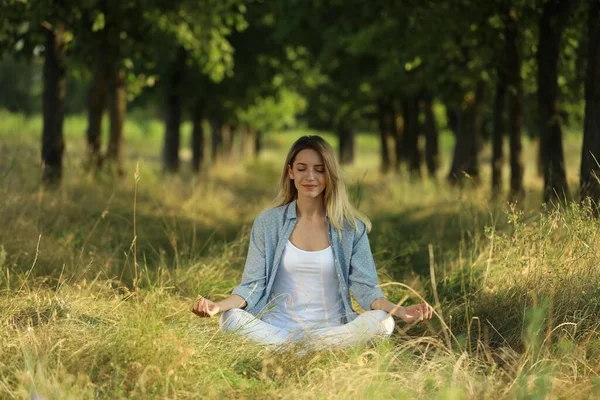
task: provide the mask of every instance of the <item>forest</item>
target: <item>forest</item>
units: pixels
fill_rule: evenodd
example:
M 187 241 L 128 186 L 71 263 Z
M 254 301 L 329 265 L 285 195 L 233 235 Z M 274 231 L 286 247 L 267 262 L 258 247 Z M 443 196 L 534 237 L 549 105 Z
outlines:
M 0 397 L 17 398 L 399 398 L 593 398 L 599 389 L 600 245 L 600 0 L 442 0 L 438 1 L 278 0 L 1 0 L 0 17 Z M 305 134 L 320 134 L 336 149 L 352 203 L 374 221 L 370 239 L 381 285 L 387 297 L 400 305 L 428 301 L 437 312 L 432 321 L 412 327 L 398 323 L 391 339 L 375 345 L 303 355 L 274 353 L 219 332 L 217 321 L 197 319 L 189 310 L 198 295 L 225 299 L 242 275 L 252 221 L 275 197 L 285 155 L 294 140 Z

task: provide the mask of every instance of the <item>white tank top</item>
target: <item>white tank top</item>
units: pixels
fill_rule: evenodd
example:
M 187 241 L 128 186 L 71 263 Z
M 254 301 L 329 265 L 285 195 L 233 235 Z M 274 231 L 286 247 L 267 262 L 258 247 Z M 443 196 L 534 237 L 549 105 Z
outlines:
M 339 283 L 335 269 L 333 253 L 331 247 L 318 251 L 307 251 L 296 248 L 288 239 L 281 262 L 276 274 L 270 299 L 268 310 L 261 319 L 273 325 L 289 329 L 306 329 L 316 327 L 338 326 L 342 324 L 343 308 L 342 298 L 339 292 Z

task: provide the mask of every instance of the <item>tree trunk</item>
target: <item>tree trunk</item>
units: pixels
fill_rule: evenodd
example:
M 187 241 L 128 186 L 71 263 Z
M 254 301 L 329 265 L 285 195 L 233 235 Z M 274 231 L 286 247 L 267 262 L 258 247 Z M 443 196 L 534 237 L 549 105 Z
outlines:
M 446 104 L 446 112 L 447 124 L 450 129 L 456 138 L 458 134 L 459 130 L 460 108 L 452 105 Z
M 493 108 L 493 120 L 492 143 L 492 193 L 495 198 L 501 193 L 502 187 L 502 169 L 504 162 L 503 139 L 505 131 L 505 122 L 504 118 L 506 97 L 506 63 L 500 61 L 497 71 L 497 76 L 495 96 Z
M 353 163 L 354 159 L 354 146 L 355 148 L 354 139 L 354 131 L 350 126 L 347 121 L 344 120 L 339 123 L 338 128 L 339 150 L 339 158 L 340 164 L 344 165 Z
M 455 134 L 455 143 L 451 167 L 447 179 L 452 184 L 457 184 L 462 182 L 463 178 L 463 171 L 465 167 L 464 156 L 467 138 L 464 136 L 468 136 L 465 127 L 465 111 L 458 109 L 453 111 L 454 118 L 450 122 Z
M 262 133 L 260 130 L 256 130 L 255 132 L 254 130 L 254 154 L 256 158 L 258 158 L 263 146 L 262 139 Z
M 471 115 L 473 127 L 476 152 L 475 156 L 472 160 L 474 163 L 473 169 L 477 171 L 474 176 L 478 177 L 479 167 L 478 156 L 483 146 L 484 141 L 483 138 L 483 125 L 484 116 L 482 111 L 487 92 L 487 88 L 486 83 L 481 79 L 476 85 L 475 97 Z
M 398 113 L 397 108 L 393 100 L 389 102 L 390 109 L 391 125 L 393 134 L 395 139 L 395 165 L 396 171 L 400 171 L 401 165 L 405 158 L 405 152 L 403 148 L 403 138 L 405 134 L 404 129 L 404 124 L 400 125 L 398 123 Z
M 231 160 L 233 157 L 234 142 L 235 130 L 235 125 L 226 124 L 221 127 L 222 137 L 222 151 L 224 159 Z
M 176 93 L 171 90 L 167 96 L 166 113 L 166 125 L 164 146 L 163 155 L 164 170 L 171 173 L 175 173 L 179 170 L 180 162 L 179 158 L 180 138 L 181 114 L 181 99 L 179 93 Z
M 387 122 L 386 124 L 387 118 L 386 117 L 388 113 L 389 107 L 384 99 L 378 99 L 378 125 L 380 136 L 380 144 L 381 166 L 381 172 L 386 174 L 389 170 L 390 164 L 390 160 L 388 144 L 388 132 L 389 128 Z
M 544 201 L 570 199 L 566 178 L 562 137 L 562 130 L 560 120 L 560 110 L 558 98 L 558 69 L 561 37 L 566 23 L 566 17 L 570 7 L 575 2 L 568 0 L 558 0 L 545 2 L 540 20 L 538 51 L 538 104 L 540 120 L 540 147 L 544 177 Z
M 98 58 L 96 64 L 92 84 L 90 88 L 88 108 L 87 148 L 88 152 L 88 168 L 100 168 L 102 163 L 101 147 L 102 125 L 103 114 L 106 107 L 109 81 L 107 66 L 102 54 L 98 54 Z
M 478 155 L 481 145 L 481 110 L 483 103 L 485 91 L 485 85 L 481 80 L 477 85 L 475 92 L 470 96 L 466 96 L 466 104 L 459 117 L 454 156 L 451 170 L 448 177 L 449 182 L 462 184 L 467 177 L 474 184 L 479 184 L 479 166 Z
M 59 184 L 62 176 L 62 160 L 65 146 L 63 132 L 64 106 L 66 91 L 66 71 L 65 24 L 59 20 L 52 29 L 48 29 L 45 33 L 45 54 L 43 70 L 43 121 L 42 144 L 42 181 L 46 184 L 52 185 Z
M 235 158 L 236 154 L 235 151 L 236 137 L 239 132 L 239 125 L 235 123 L 230 125 L 230 134 L 229 153 L 230 157 Z
M 165 138 L 163 152 L 163 162 L 165 171 L 171 173 L 175 173 L 179 170 L 180 164 L 179 156 L 180 140 L 180 131 L 182 116 L 181 84 L 183 79 L 186 55 L 184 49 L 180 48 L 173 68 L 170 74 L 166 89 L 166 115 Z
M 510 188 L 510 197 L 512 201 L 519 200 L 524 197 L 523 178 L 524 171 L 522 149 L 521 135 L 523 120 L 524 98 L 523 82 L 521 74 L 520 42 L 515 9 L 510 9 L 505 32 L 506 40 L 506 65 L 508 90 L 508 121 L 510 149 L 510 165 L 511 169 Z
M 582 200 L 589 196 L 598 210 L 600 206 L 600 0 L 588 0 L 589 5 L 588 38 L 588 61 L 585 88 L 585 102 L 584 138 L 583 142 L 580 185 L 580 196 Z
M 204 105 L 202 101 L 197 101 L 192 111 L 193 126 L 191 142 L 192 152 L 192 168 L 194 172 L 199 172 L 201 168 L 204 158 L 204 131 L 203 127 Z
M 222 154 L 222 143 L 223 139 L 222 130 L 222 124 L 219 118 L 213 117 L 211 120 L 211 160 L 212 164 L 215 164 Z
M 437 171 L 439 167 L 439 155 L 438 132 L 437 126 L 433 109 L 433 97 L 429 92 L 423 95 L 423 109 L 425 118 L 424 123 L 424 131 L 426 140 L 425 147 L 425 158 L 428 172 L 430 177 L 435 179 Z
M 414 177 L 420 177 L 421 155 L 418 143 L 419 127 L 419 103 L 417 97 L 410 97 L 403 102 L 404 137 L 403 144 L 404 150 L 408 163 L 409 174 Z
M 124 176 L 123 142 L 124 144 L 123 129 L 125 120 L 127 105 L 126 80 L 126 74 L 123 67 L 114 69 L 110 80 L 110 133 L 107 154 L 107 159 L 118 176 Z

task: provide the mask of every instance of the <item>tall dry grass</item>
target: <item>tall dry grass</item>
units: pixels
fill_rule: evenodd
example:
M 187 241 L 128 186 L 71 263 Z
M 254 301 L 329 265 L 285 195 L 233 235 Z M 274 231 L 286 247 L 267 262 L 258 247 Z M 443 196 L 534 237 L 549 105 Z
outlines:
M 36 142 L 4 133 L 0 152 L 9 156 L 0 159 L 0 397 L 7 398 L 405 398 L 592 398 L 600 390 L 597 324 L 600 308 L 599 224 L 587 203 L 558 208 L 540 208 L 535 198 L 538 187 L 533 173 L 528 176 L 529 202 L 515 206 L 491 202 L 485 187 L 460 191 L 430 182 L 410 182 L 398 176 L 381 177 L 376 173 L 374 137 L 360 136 L 365 149 L 356 165 L 346 170 L 352 198 L 374 220 L 371 242 L 384 291 L 391 299 L 408 303 L 423 298 L 436 305 L 437 316 L 432 322 L 412 328 L 398 324 L 396 335 L 386 342 L 344 350 L 332 350 L 300 355 L 293 349 L 279 354 L 218 331 L 216 320 L 199 319 L 188 311 L 197 294 L 217 299 L 226 296 L 241 277 L 251 220 L 273 198 L 279 167 L 278 155 L 294 135 L 269 135 L 262 160 L 223 164 L 199 176 L 161 177 L 156 160 L 130 154 L 127 178 L 119 182 L 106 175 L 87 175 L 80 170 L 82 144 L 71 144 L 64 184 L 57 192 L 41 189 L 38 180 Z M 137 184 L 135 163 L 140 161 Z

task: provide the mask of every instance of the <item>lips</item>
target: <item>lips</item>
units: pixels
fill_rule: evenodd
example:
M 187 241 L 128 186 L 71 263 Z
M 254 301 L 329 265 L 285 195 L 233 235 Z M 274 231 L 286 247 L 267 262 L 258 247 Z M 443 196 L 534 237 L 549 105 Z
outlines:
M 309 189 L 313 189 L 317 187 L 317 185 L 302 185 L 304 188 Z

